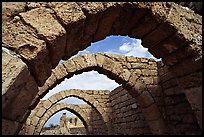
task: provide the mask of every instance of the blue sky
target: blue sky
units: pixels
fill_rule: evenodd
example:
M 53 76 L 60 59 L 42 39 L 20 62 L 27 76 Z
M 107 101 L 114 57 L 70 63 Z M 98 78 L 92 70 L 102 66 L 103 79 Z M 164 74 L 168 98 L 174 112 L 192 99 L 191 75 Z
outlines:
M 87 48 L 85 50 L 78 52 L 76 56 L 79 54 L 87 53 L 88 52 L 93 53 L 102 52 L 118 54 L 122 54 L 128 56 L 143 57 L 148 58 L 152 58 L 156 60 L 160 60 L 153 57 L 153 55 L 149 53 L 147 48 L 144 48 L 141 44 L 141 40 L 132 38 L 130 38 L 127 36 L 110 36 L 108 37 L 107 37 L 103 40 L 93 43 Z M 106 77 L 106 76 L 95 71 L 91 71 L 89 72 L 85 72 L 81 74 L 77 75 L 75 75 L 71 78 L 70 79 L 66 79 L 54 88 L 51 90 L 49 92 L 43 99 L 47 99 L 48 98 L 52 95 L 63 90 L 72 89 L 76 89 L 89 90 L 87 89 L 94 90 L 112 90 L 119 86 L 116 82 Z M 56 114 L 51 118 L 49 119 L 45 125 L 45 126 L 49 126 L 50 123 L 57 124 L 59 124 L 59 119 L 63 112 L 61 111 Z M 84 102 L 83 101 L 73 97 L 69 97 L 69 98 L 62 101 L 62 102 L 66 102 L 72 104 L 82 104 L 86 103 Z M 74 115 L 71 113 L 67 113 L 67 117 L 68 116 Z M 64 61 L 62 60 L 58 63 L 63 63 Z

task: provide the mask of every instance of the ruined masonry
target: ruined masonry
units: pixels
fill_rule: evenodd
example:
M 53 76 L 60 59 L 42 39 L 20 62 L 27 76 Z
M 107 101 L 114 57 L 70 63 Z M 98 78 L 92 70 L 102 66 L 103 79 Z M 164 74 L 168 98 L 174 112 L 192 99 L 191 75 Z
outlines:
M 192 10 L 172 2 L 58 2 L 2 2 L 2 133 L 5 135 L 15 135 L 72 134 L 105 135 L 161 135 L 166 134 L 175 135 L 196 135 L 201 134 L 202 130 L 202 15 L 196 13 Z M 152 59 L 142 58 L 106 53 L 88 53 L 75 56 L 78 52 L 90 46 L 92 42 L 99 41 L 111 35 L 119 35 L 142 39 L 142 44 L 154 56 L 163 60 L 161 61 L 156 61 Z M 68 79 L 75 75 L 92 70 L 96 71 L 106 76 L 121 85 L 112 91 L 104 90 L 89 90 L 73 89 L 60 91 L 50 97 L 46 100 L 41 100 L 47 93 L 66 78 Z M 61 118 L 61 124 L 57 127 L 48 133 L 43 127 L 47 120 L 56 113 L 64 109 L 74 113 L 80 122 L 76 130 L 64 115 Z M 88 104 L 77 105 L 58 102 L 69 97 L 75 97 L 81 99 Z M 61 59 L 65 60 L 63 64 L 58 64 Z

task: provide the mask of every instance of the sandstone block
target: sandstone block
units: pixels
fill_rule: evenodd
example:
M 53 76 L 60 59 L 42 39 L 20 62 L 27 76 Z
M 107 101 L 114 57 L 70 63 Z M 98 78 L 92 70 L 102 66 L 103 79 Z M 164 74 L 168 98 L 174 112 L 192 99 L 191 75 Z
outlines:
M 61 94 L 59 93 L 58 93 L 54 95 L 56 97 L 57 101 L 61 100 L 62 98 Z
M 119 16 L 120 15 L 119 8 L 108 8 L 104 14 L 103 13 L 103 17 L 99 22 L 98 27 L 93 39 L 95 41 L 101 40 L 102 39 L 106 37 L 111 32 L 112 26 L 114 22 Z
M 63 64 L 58 64 L 57 66 L 53 71 L 54 75 L 56 76 L 57 80 L 60 80 L 67 76 L 68 73 L 67 72 Z
M 83 56 L 85 60 L 88 67 L 93 67 L 97 66 L 97 62 L 94 54 L 88 53 L 84 54 L 83 55 Z
M 36 116 L 40 118 L 41 117 L 42 117 L 46 110 L 46 109 L 42 107 L 43 108 L 41 108 L 37 111 Z
M 123 69 L 123 70 L 119 77 L 121 77 L 121 79 L 122 79 L 127 82 L 128 82 L 131 75 L 131 72 L 129 70 L 125 69 Z
M 39 120 L 40 120 L 40 118 L 35 116 L 35 117 L 32 118 L 31 124 L 34 126 L 36 126 L 37 125 Z
M 111 71 L 113 66 L 111 65 L 114 63 L 113 60 L 107 57 L 105 57 L 102 67 L 103 67 L 103 69 L 110 71 Z
M 63 99 L 64 98 L 66 97 L 65 91 L 60 91 L 60 93 Z
M 189 102 L 191 104 L 192 110 L 202 110 L 202 87 L 197 87 L 193 88 L 187 89 L 184 91 Z
M 50 2 L 49 4 L 51 7 L 56 13 L 56 14 L 60 19 L 62 23 L 66 26 L 67 26 L 77 21 L 85 19 L 86 16 L 84 14 L 80 6 L 75 2 L 70 2 L 66 3 L 62 2 L 54 3 L 56 2 Z
M 99 67 L 102 67 L 105 57 L 103 54 L 97 53 L 96 56 L 96 60 Z
M 5 23 L 10 20 L 11 20 L 13 15 L 16 14 L 21 13 L 19 12 L 24 12 L 25 10 L 26 2 L 16 2 L 18 3 L 14 2 L 3 2 L 2 5 L 2 19 L 3 23 Z
M 154 100 L 149 92 L 145 90 L 146 91 L 143 91 L 140 95 L 136 97 L 137 102 L 139 103 L 142 108 L 147 107 L 154 103 Z
M 51 100 L 47 100 L 43 102 L 43 107 L 47 109 L 52 105 L 52 102 L 49 101 Z
M 63 63 L 66 68 L 66 69 L 68 73 L 72 73 L 76 71 L 77 69 L 75 64 L 73 60 L 69 60 L 67 61 L 66 61 Z
M 163 120 L 160 118 L 160 119 L 152 121 L 149 121 L 147 122 L 150 127 L 150 128 L 152 132 L 152 134 L 167 134 L 168 130 L 167 132 L 167 128 Z
M 19 131 L 20 129 L 21 124 L 15 121 L 5 120 L 7 119 L 2 119 L 2 135 L 13 135 L 18 133 L 18 129 Z
M 49 87 L 46 82 L 45 82 L 43 86 L 42 87 L 38 87 L 38 95 L 41 99 L 42 98 L 46 95 L 47 92 L 46 92 Z
M 52 73 L 48 79 L 46 80 L 46 84 L 50 87 L 51 87 L 55 84 L 57 80 L 56 75 L 55 77 L 53 70 Z
M 57 102 L 57 100 L 56 96 L 52 95 L 54 96 L 52 96 L 49 98 L 48 99 L 52 104 L 56 102 Z
M 6 47 L 10 48 L 15 49 L 18 54 L 26 60 L 27 60 L 26 64 L 27 64 L 35 79 L 38 84 L 38 85 L 42 86 L 45 81 L 49 76 L 51 72 L 51 65 L 49 61 L 48 52 L 45 41 L 35 38 L 37 37 L 35 34 L 34 30 L 30 27 L 26 26 L 23 22 L 19 20 L 18 22 L 10 22 L 6 25 L 2 27 L 2 41 Z
M 76 70 L 79 71 L 88 67 L 88 65 L 85 60 L 83 56 L 84 55 L 79 55 L 76 57 L 72 58 L 72 59 L 74 62 L 76 66 Z
M 12 99 L 9 101 L 13 100 L 11 101 L 13 102 L 9 102 L 9 105 L 6 103 L 8 101 L 5 101 L 5 103 L 3 106 L 3 111 L 4 111 L 3 115 L 6 115 L 3 117 L 6 117 L 12 120 L 14 120 L 21 121 L 26 111 L 30 106 L 33 100 L 37 94 L 38 90 L 37 85 L 34 79 L 31 75 L 27 69 L 26 69 L 22 72 L 24 73 L 20 72 L 20 75 L 18 71 L 17 72 L 17 74 L 15 74 L 16 72 L 13 72 L 10 70 L 10 75 L 12 75 L 12 73 L 15 73 L 13 74 L 17 76 L 14 82 L 13 79 L 7 81 L 9 81 L 13 83 L 11 84 L 10 82 L 9 88 L 3 96 L 3 102 L 4 100 Z M 15 91 L 20 91 L 16 93 L 14 92 L 13 91 L 15 87 L 17 87 L 20 89 L 15 89 Z M 13 78 L 8 75 L 7 77 L 8 79 Z M 14 70 L 12 71 L 15 71 L 15 68 Z M 14 95 L 15 97 L 15 98 L 13 97 Z M 11 109 L 12 111 L 12 112 L 10 111 Z M 5 104 L 5 109 L 4 107 Z M 6 106 L 7 104 L 8 106 Z
M 34 134 L 35 126 L 30 125 L 29 127 L 28 134 L 29 135 L 33 135 Z
M 158 108 L 156 104 L 155 103 L 146 108 L 143 108 L 142 110 L 145 116 L 146 121 L 147 120 L 151 120 L 149 121 L 160 119 L 158 118 L 162 116 L 161 115 Z
M 20 15 L 25 22 L 29 24 L 34 28 L 37 30 L 38 36 L 49 43 L 49 52 L 51 58 L 52 64 L 53 68 L 54 67 L 58 64 L 59 60 L 63 57 L 66 44 L 66 32 L 65 30 L 57 20 L 51 15 L 54 11 L 53 11 L 50 9 L 42 7 L 38 8 L 32 9 L 31 10 L 23 13 L 20 13 Z
M 148 69 L 149 67 L 149 65 L 144 63 L 131 63 L 131 67 L 134 69 Z

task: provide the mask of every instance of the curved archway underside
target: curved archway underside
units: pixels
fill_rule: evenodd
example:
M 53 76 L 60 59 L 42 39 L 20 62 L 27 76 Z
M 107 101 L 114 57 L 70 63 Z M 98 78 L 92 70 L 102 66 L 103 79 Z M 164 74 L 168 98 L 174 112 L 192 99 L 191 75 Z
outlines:
M 42 96 L 46 93 L 46 89 L 51 88 L 65 77 L 70 77 L 73 73 L 80 73 L 86 70 L 96 70 L 100 73 L 106 74 L 110 78 L 123 85 L 123 87 L 129 91 L 131 95 L 137 99 L 142 108 L 151 106 L 156 113 L 160 114 L 148 89 L 148 83 L 152 82 L 142 77 L 149 73 L 145 73 L 131 71 L 134 65 L 129 68 L 128 63 L 125 66 L 110 59 L 108 54 L 97 54 L 94 60 L 104 60 L 99 62 L 104 64 L 97 64 L 97 68 L 93 63 L 88 61 L 92 54 L 78 56 L 83 63 L 77 63 L 77 60 L 68 60 L 65 64 L 56 66 L 61 58 L 67 59 L 74 55 L 79 51 L 89 46 L 91 42 L 99 41 L 110 35 L 127 35 L 133 38 L 141 38 L 143 46 L 147 48 L 155 57 L 161 58 L 165 65 L 169 66 L 171 71 L 176 76 L 178 84 L 184 89 L 187 98 L 191 105 L 200 126 L 202 129 L 202 108 L 201 106 L 202 98 L 195 100 L 191 97 L 194 95 L 198 97 L 201 95 L 202 83 L 202 16 L 195 14 L 192 10 L 188 10 L 174 3 L 166 2 L 110 2 L 106 3 L 100 2 L 96 3 L 90 2 L 70 2 L 64 3 L 60 2 L 56 3 L 50 2 L 35 3 L 35 2 L 28 3 L 24 2 L 20 3 L 8 3 L 4 2 L 2 8 L 2 45 L 3 49 L 2 53 L 3 57 L 2 64 L 3 64 L 2 81 L 3 93 L 2 98 L 3 102 L 3 122 L 5 134 L 17 134 L 22 124 L 39 101 L 38 93 Z M 153 133 L 158 134 L 166 133 L 166 129 L 155 129 L 154 125 L 157 124 L 166 127 L 161 116 L 158 121 L 158 115 L 148 121 Z M 59 68 L 66 75 L 57 72 Z M 187 66 L 194 66 L 192 69 Z M 72 65 L 77 66 L 72 69 Z M 49 77 L 54 79 L 49 81 Z M 194 91 L 199 88 L 198 92 Z M 110 66 L 110 63 L 115 64 Z M 146 61 L 148 63 L 153 61 Z M 6 127 L 10 128 L 8 131 Z

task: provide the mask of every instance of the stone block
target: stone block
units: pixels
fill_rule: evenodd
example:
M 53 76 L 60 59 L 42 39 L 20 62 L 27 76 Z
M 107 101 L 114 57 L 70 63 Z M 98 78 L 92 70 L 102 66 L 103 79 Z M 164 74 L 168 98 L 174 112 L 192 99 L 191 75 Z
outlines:
M 133 69 L 148 69 L 149 67 L 149 65 L 144 63 L 131 63 L 132 70 Z
M 17 135 L 18 134 L 18 130 L 20 130 L 21 124 L 15 121 L 5 120 L 7 119 L 2 119 L 2 135 Z
M 95 56 L 96 58 L 97 63 L 99 67 L 102 67 L 105 57 L 104 54 L 98 53 L 94 55 L 97 55 Z
M 180 86 L 185 89 L 190 88 L 197 87 L 201 85 L 202 85 L 202 72 L 195 72 L 197 73 L 192 73 L 188 75 L 178 78 L 178 82 L 179 86 Z
M 131 35 L 129 36 L 133 37 L 140 38 L 140 39 L 144 37 L 142 36 L 144 36 L 153 30 L 160 22 L 159 20 L 154 17 L 152 13 L 148 13 L 150 14 L 146 14 L 142 19 L 140 19 L 139 23 L 140 24 L 135 27 L 134 28 L 131 32 Z M 147 47 L 151 45 L 142 45 L 145 46 L 147 48 L 149 48 Z
M 112 71 L 112 66 L 113 68 L 112 64 L 115 62 L 113 60 L 107 57 L 105 57 L 104 61 L 102 66 L 104 70 Z
M 42 87 L 38 87 L 38 96 L 41 98 L 43 98 L 46 94 L 48 91 L 47 90 L 49 87 L 46 82 L 45 82 L 43 86 Z
M 52 104 L 57 102 L 57 100 L 56 96 L 52 95 L 54 96 L 52 96 L 49 98 L 48 99 Z
M 85 19 L 86 16 L 84 14 L 80 6 L 75 2 L 71 2 L 67 3 L 61 2 L 56 3 L 54 2 L 50 2 L 49 5 L 56 13 L 56 14 L 60 19 L 62 23 L 66 26 L 67 26 L 77 21 Z
M 36 114 L 36 117 L 37 115 L 40 119 L 46 111 L 46 109 L 42 107 L 41 107 Z
M 175 29 L 172 25 L 165 22 L 163 23 L 162 23 L 158 26 L 156 30 L 153 31 L 147 35 L 143 38 L 143 42 L 141 42 L 145 45 L 149 45 L 149 48 L 156 46 L 157 46 L 158 43 L 161 43 L 159 42 L 167 38 L 172 35 L 172 34 L 176 32 L 176 27 Z M 167 31 L 164 31 L 165 30 Z
M 115 8 L 117 7 L 113 8 L 110 8 L 106 9 L 106 12 L 104 12 L 103 17 L 99 22 L 98 27 L 93 39 L 94 41 L 98 41 L 104 38 L 108 35 L 110 34 L 112 27 L 112 26 L 114 22 L 120 15 L 120 13 L 119 8 Z
M 20 15 L 25 22 L 33 27 L 37 32 L 38 37 L 44 40 L 50 44 L 46 45 L 49 46 L 49 52 L 53 68 L 58 64 L 59 60 L 63 57 L 66 44 L 66 32 L 64 28 L 61 25 L 53 16 L 54 11 L 48 8 L 41 7 L 39 8 L 35 8 L 23 13 L 20 13 Z
M 128 82 L 131 75 L 131 72 L 127 69 L 123 69 L 122 74 L 121 72 L 119 77 L 122 79 L 124 79 L 122 80 Z
M 85 60 L 88 67 L 96 67 L 97 66 L 97 62 L 94 54 L 88 53 L 84 54 L 83 55 L 83 56 Z
M 162 116 L 161 115 L 158 108 L 156 104 L 155 103 L 146 108 L 143 108 L 142 110 L 145 116 L 146 121 L 147 120 L 151 120 L 149 121 L 160 119 L 158 118 Z
M 62 97 L 60 93 L 58 93 L 54 95 L 56 97 L 57 101 L 63 100 L 62 99 Z
M 60 91 L 59 93 L 61 94 L 62 98 L 65 98 L 66 96 L 65 91 Z
M 55 76 L 57 79 L 58 80 L 60 80 L 66 77 L 68 73 L 67 73 L 66 69 L 63 64 L 58 64 L 56 68 L 52 70 L 54 71 L 53 72 Z
M 136 97 L 137 102 L 139 103 L 142 108 L 147 107 L 154 103 L 154 100 L 151 95 L 147 90 L 144 90 L 140 95 Z
M 46 83 L 49 87 L 53 87 L 53 86 L 57 81 L 57 79 L 55 75 L 54 76 L 54 72 L 52 72 L 52 73 L 48 79 L 47 78 Z
M 152 134 L 167 134 L 168 130 L 167 132 L 167 128 L 163 120 L 160 118 L 160 119 L 152 121 L 147 121 L 148 124 L 151 130 Z
M 66 68 L 67 72 L 70 73 L 74 73 L 77 69 L 75 64 L 73 60 L 72 59 L 67 61 L 66 61 L 63 63 Z
M 79 55 L 71 59 L 74 61 L 76 68 L 77 71 L 79 71 L 87 68 L 88 66 L 87 62 L 85 60 L 84 55 Z
M 35 126 L 31 126 L 33 125 L 29 126 L 28 135 L 33 135 L 35 130 Z
M 192 108 L 192 110 L 202 110 L 202 87 L 196 87 L 194 88 L 186 89 L 184 90 L 186 97 L 190 104 Z
M 23 21 L 19 20 L 18 22 L 10 22 L 6 24 L 6 25 L 2 27 L 2 42 L 4 43 L 4 47 L 15 50 L 15 52 L 19 54 L 20 56 L 26 60 L 26 63 L 31 72 L 39 86 L 42 86 L 51 73 L 51 64 L 49 60 L 48 51 L 47 47 L 46 46 L 46 42 L 37 38 L 36 34 L 35 36 L 35 31 L 30 27 L 27 26 L 29 25 L 24 25 Z
M 36 116 L 32 118 L 31 125 L 36 126 L 38 123 L 40 119 L 40 118 Z

